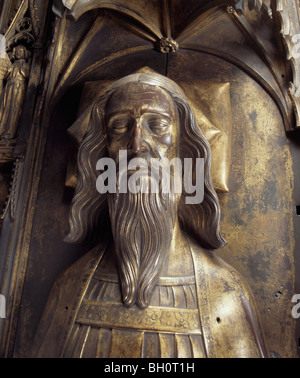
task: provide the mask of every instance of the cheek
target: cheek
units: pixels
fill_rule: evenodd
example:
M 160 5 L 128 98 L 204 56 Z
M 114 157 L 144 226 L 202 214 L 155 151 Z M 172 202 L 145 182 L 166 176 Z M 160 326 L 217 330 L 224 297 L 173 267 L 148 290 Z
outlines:
M 167 134 L 157 138 L 155 138 L 154 143 L 154 149 L 158 154 L 162 159 L 162 157 L 166 157 L 170 160 L 175 157 L 179 157 L 179 148 L 178 143 L 176 143 L 177 138 L 171 133 Z
M 160 143 L 164 144 L 165 146 L 169 148 L 173 146 L 172 136 L 171 134 L 167 134 L 165 135 L 160 138 L 159 139 Z
M 119 153 L 121 150 L 124 151 L 128 151 L 130 143 L 130 138 L 128 134 L 126 133 L 127 134 L 119 135 L 112 135 L 108 134 L 106 135 L 107 143 L 107 150 L 109 157 L 115 161 L 117 164 L 119 160 Z
M 107 141 L 107 145 L 108 149 L 112 150 L 119 149 L 124 149 L 124 147 L 128 141 L 128 135 L 126 134 L 119 135 L 113 134 L 109 134 L 109 132 L 106 136 Z
M 110 137 L 112 136 L 107 135 L 107 149 L 109 157 L 115 160 L 116 157 L 120 148 L 120 146 L 119 141 L 115 138 Z

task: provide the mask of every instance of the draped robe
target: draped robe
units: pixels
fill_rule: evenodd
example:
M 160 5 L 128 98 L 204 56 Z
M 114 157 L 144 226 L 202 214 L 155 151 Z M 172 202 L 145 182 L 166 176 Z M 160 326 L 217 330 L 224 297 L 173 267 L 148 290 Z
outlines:
M 191 243 L 190 249 L 194 265 L 194 275 L 190 277 L 161 277 L 154 291 L 149 308 L 141 309 L 136 306 L 127 307 L 122 304 L 118 275 L 101 272 L 101 261 L 108 245 L 98 246 L 74 263 L 57 281 L 52 290 L 39 327 L 33 348 L 32 357 L 104 357 L 109 358 L 176 357 L 217 358 L 244 357 L 248 358 L 267 357 L 268 355 L 251 292 L 234 269 L 217 256 Z

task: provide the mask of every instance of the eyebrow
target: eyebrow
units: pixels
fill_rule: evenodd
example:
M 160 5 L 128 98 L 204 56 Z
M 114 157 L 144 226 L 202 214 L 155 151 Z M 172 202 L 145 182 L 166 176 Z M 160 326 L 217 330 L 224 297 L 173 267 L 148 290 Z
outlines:
M 123 112 L 117 111 L 112 112 L 107 116 L 108 120 L 109 121 L 110 121 L 114 118 L 122 117 L 128 115 L 133 115 L 132 112 L 133 111 L 128 110 Z M 157 116 L 161 116 L 169 120 L 171 120 L 171 116 L 169 114 L 160 112 L 161 111 L 150 110 L 152 111 L 145 111 L 144 115 L 145 114 L 152 114 Z
M 154 94 L 155 96 L 156 92 L 154 91 L 143 91 L 143 93 L 142 91 L 143 95 L 151 94 L 152 95 Z M 140 93 L 134 91 L 132 92 L 126 92 L 126 98 L 128 98 L 128 95 L 132 95 L 130 94 L 136 95 Z M 151 97 L 150 99 L 152 99 Z

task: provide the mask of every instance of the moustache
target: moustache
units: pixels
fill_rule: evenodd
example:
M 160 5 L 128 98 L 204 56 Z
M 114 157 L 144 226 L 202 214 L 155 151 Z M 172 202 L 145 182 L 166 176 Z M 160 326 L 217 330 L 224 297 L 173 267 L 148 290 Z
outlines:
M 116 181 L 118 188 L 117 192 L 122 193 L 127 193 L 127 191 L 134 193 L 142 192 L 143 193 L 181 193 L 182 187 L 182 183 L 181 174 L 176 174 L 177 166 L 170 165 L 169 161 L 160 160 L 156 158 L 148 158 L 136 157 L 132 159 L 128 158 L 128 159 L 118 162 L 117 167 L 117 174 Z

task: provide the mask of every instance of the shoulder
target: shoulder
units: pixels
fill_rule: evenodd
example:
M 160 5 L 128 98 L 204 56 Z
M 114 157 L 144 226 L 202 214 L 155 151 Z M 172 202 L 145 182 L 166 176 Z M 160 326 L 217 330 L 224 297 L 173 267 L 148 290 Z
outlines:
M 213 335 L 214 345 L 217 351 L 217 355 L 225 357 L 252 357 L 267 356 L 267 353 L 259 316 L 252 292 L 239 273 L 230 265 L 211 251 L 203 250 L 196 246 L 192 246 L 198 294 L 204 323 Z
M 86 288 L 106 249 L 104 245 L 100 245 L 83 256 L 73 264 L 65 271 L 58 278 L 52 288 L 39 325 L 32 350 L 32 356 L 37 357 L 60 357 L 63 351 L 64 346 L 69 336 L 70 330 L 74 323 L 76 314 L 83 297 Z
M 197 270 L 197 265 L 198 265 L 198 272 L 204 274 L 209 277 L 210 284 L 217 287 L 219 292 L 226 292 L 238 294 L 242 294 L 251 296 L 251 291 L 245 281 L 241 276 L 237 270 L 232 266 L 226 262 L 214 252 L 207 250 L 202 249 L 193 242 L 192 241 L 191 247 L 193 251 L 194 260 L 198 260 L 198 264 L 197 263 L 195 265 Z
M 86 282 L 89 276 L 94 272 L 102 258 L 105 251 L 106 251 L 107 245 L 104 243 L 99 245 L 83 255 L 65 270 L 57 279 L 54 285 L 58 290 L 60 288 L 64 293 L 67 286 L 71 286 L 75 285 L 77 286 L 79 282 Z
M 214 307 L 227 308 L 227 313 L 231 312 L 234 313 L 245 311 L 253 313 L 257 311 L 253 295 L 249 286 L 245 280 L 235 268 L 226 262 L 215 253 L 211 251 L 201 249 L 198 247 L 193 246 L 193 251 L 196 275 L 201 283 L 202 287 L 206 286 L 206 291 L 209 291 L 210 295 L 210 302 L 213 303 Z

